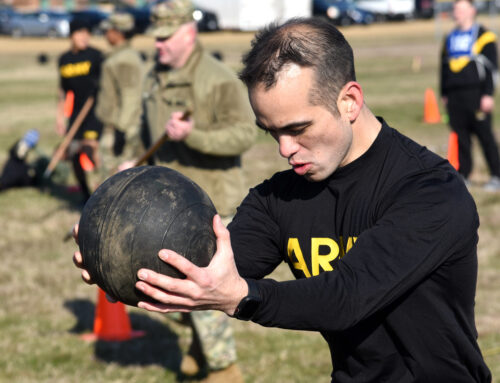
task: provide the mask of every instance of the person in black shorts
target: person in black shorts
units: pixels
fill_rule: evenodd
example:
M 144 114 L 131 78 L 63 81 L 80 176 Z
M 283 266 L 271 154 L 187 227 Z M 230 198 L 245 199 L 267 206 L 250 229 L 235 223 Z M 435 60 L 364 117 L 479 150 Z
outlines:
M 217 250 L 208 267 L 198 267 L 170 249 L 159 250 L 159 258 L 185 275 L 185 279 L 175 279 L 148 269 L 139 269 L 135 287 L 154 300 L 139 302 L 139 308 L 161 313 L 215 309 L 241 320 L 250 320 L 263 326 L 320 332 L 329 345 L 333 370 L 331 376 L 334 383 L 491 382 L 491 374 L 479 350 L 474 319 L 474 304 L 478 265 L 477 250 L 479 220 L 475 204 L 461 177 L 447 161 L 393 129 L 380 117 L 376 117 L 365 104 L 362 86 L 356 81 L 352 49 L 341 33 L 328 21 L 313 19 L 291 19 L 283 25 L 272 25 L 256 35 L 240 76 L 247 86 L 257 125 L 277 141 L 280 154 L 287 159 L 291 169 L 279 173 L 250 190 L 227 229 L 216 214 L 213 226 L 217 239 Z M 282 262 L 286 262 L 296 280 L 278 281 L 265 278 Z M 81 253 L 75 252 L 75 265 L 82 267 Z M 82 270 L 82 279 L 92 282 L 87 271 Z
M 80 158 L 84 153 L 95 163 L 95 155 L 99 137 L 102 129 L 102 124 L 96 117 L 94 113 L 95 102 L 103 58 L 102 52 L 89 46 L 90 34 L 88 25 L 84 20 L 76 18 L 70 22 L 70 32 L 71 46 L 69 50 L 61 55 L 58 62 L 59 76 L 59 94 L 56 123 L 56 130 L 61 135 L 65 134 L 67 128 L 71 126 L 89 97 L 94 97 L 94 104 L 83 121 L 67 151 L 67 157 L 72 163 L 75 175 L 84 195 L 84 202 L 89 198 L 91 191 L 87 181 L 85 172 L 81 164 Z M 65 100 L 70 91 L 74 98 L 71 112 L 66 127 Z

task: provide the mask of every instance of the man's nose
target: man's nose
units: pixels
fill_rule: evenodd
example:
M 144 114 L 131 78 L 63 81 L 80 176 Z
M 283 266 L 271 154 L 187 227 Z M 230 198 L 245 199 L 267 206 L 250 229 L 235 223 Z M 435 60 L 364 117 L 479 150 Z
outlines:
M 289 158 L 298 151 L 299 146 L 294 137 L 287 135 L 283 134 L 285 135 L 281 135 L 278 137 L 279 149 L 280 155 L 285 158 Z

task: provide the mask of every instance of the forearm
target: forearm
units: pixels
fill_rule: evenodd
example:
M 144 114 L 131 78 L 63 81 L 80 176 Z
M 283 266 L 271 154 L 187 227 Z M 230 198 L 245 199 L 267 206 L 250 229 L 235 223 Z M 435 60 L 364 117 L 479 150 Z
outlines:
M 141 93 L 140 89 L 128 88 L 123 91 L 121 106 L 117 120 L 116 128 L 125 134 L 125 144 L 123 156 L 128 159 L 137 157 L 142 150 L 142 144 L 140 136 L 141 116 L 142 106 L 140 97 Z
M 482 53 L 486 59 L 484 65 L 484 69 L 486 73 L 481 89 L 482 95 L 490 96 L 494 95 L 496 78 L 498 74 L 497 52 L 496 41 L 486 45 L 483 50 Z
M 66 120 L 65 111 L 65 95 L 63 90 L 59 88 L 58 93 L 57 103 L 56 110 L 56 129 L 58 133 L 59 134 L 63 134 Z
M 59 123 L 63 124 L 65 119 L 65 113 L 64 109 L 65 103 L 64 99 L 61 100 L 60 97 L 57 103 L 56 114 L 56 120 L 59 125 Z
M 95 114 L 98 119 L 105 125 L 113 125 L 117 122 L 114 119 L 115 112 L 114 111 L 116 107 L 114 104 L 116 103 L 116 96 L 117 92 L 114 85 L 114 82 L 109 71 L 107 70 L 103 70 L 101 78 L 100 83 L 95 110 Z
M 446 48 L 446 43 L 444 43 L 442 49 L 440 57 L 440 63 L 439 84 L 439 88 L 441 97 L 446 97 L 446 87 L 445 89 L 446 81 L 446 75 L 448 63 L 448 56 Z

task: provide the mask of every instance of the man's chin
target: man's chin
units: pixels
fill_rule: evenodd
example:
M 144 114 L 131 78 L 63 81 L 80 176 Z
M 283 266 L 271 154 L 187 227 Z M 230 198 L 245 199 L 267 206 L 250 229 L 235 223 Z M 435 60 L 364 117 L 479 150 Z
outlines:
M 328 178 L 334 172 L 327 174 L 324 172 L 320 172 L 318 173 L 307 173 L 302 176 L 308 181 L 311 182 L 321 182 Z
M 162 56 L 158 53 L 157 59 L 158 63 L 165 66 L 169 66 L 170 64 L 170 62 L 169 57 L 163 56 Z
M 325 178 L 319 177 L 317 176 L 319 175 L 307 173 L 302 176 L 303 177 L 309 182 L 319 182 L 323 180 Z

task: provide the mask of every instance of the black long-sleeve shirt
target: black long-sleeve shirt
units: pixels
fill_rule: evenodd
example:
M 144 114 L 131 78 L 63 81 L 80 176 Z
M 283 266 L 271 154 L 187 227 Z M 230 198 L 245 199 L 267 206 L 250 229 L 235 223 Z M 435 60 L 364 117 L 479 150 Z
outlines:
M 477 272 L 477 230 L 479 223 L 474 202 L 458 175 L 446 161 L 383 124 L 382 130 L 368 151 L 355 161 L 337 170 L 325 181 L 312 183 L 290 171 L 280 172 L 252 190 L 240 207 L 230 227 L 232 244 L 238 269 L 244 278 L 262 279 L 283 261 L 287 261 L 297 280 L 282 282 L 265 279 L 257 281 L 263 301 L 252 320 L 262 325 L 292 329 L 320 331 L 330 346 L 333 366 L 333 382 L 486 382 L 492 379 L 476 342 L 477 334 L 474 322 L 474 301 Z

